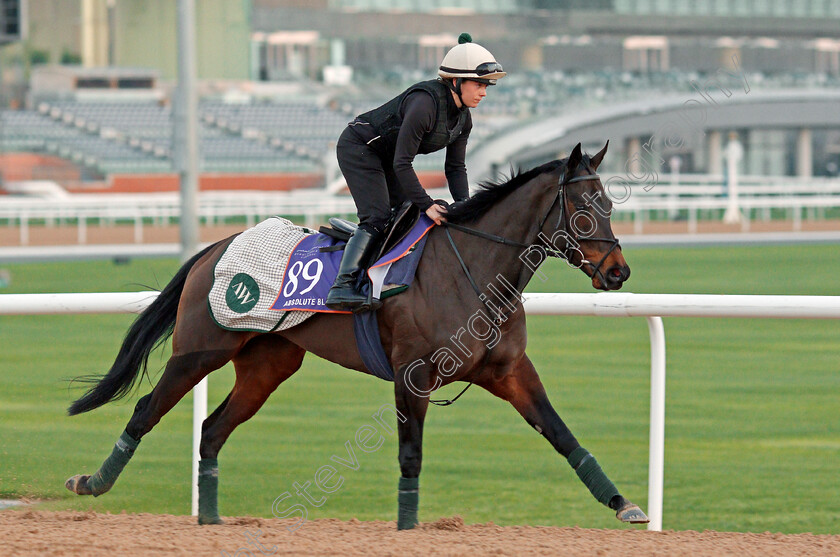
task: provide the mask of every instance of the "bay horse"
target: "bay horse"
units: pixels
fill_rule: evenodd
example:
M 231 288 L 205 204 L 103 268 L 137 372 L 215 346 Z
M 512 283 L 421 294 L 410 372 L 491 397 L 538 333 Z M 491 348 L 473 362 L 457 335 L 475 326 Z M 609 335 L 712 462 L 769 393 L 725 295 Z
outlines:
M 431 391 L 455 381 L 473 383 L 509 402 L 568 462 L 596 499 L 613 510 L 621 522 L 647 523 L 645 512 L 622 496 L 592 455 L 582 447 L 552 407 L 531 360 L 526 355 L 526 319 L 520 295 L 544 257 L 555 254 L 586 273 L 597 290 L 619 290 L 631 273 L 610 226 L 611 204 L 596 173 L 609 144 L 591 158 L 578 143 L 567 159 L 557 160 L 519 174 L 504 183 L 488 184 L 477 194 L 449 210 L 447 224 L 431 229 L 412 285 L 402 294 L 386 299 L 377 314 L 382 344 L 393 368 L 401 477 L 398 484 L 398 529 L 412 529 L 417 523 L 423 428 Z M 231 392 L 203 423 L 199 467 L 199 524 L 222 524 L 218 510 L 218 453 L 233 430 L 256 413 L 272 392 L 298 370 L 307 351 L 347 368 L 370 374 L 356 348 L 351 314 L 318 314 L 287 330 L 270 333 L 228 331 L 215 324 L 208 311 L 208 294 L 213 283 L 214 265 L 234 236 L 206 248 L 184 264 L 155 300 L 132 324 L 110 371 L 89 381 L 97 383 L 69 407 L 69 415 L 82 413 L 129 394 L 144 374 L 151 350 L 172 335 L 172 354 L 152 392 L 141 398 L 111 454 L 95 474 L 72 476 L 65 486 L 79 495 L 101 495 L 110 489 L 142 439 L 176 403 L 206 375 L 233 360 L 236 378 Z

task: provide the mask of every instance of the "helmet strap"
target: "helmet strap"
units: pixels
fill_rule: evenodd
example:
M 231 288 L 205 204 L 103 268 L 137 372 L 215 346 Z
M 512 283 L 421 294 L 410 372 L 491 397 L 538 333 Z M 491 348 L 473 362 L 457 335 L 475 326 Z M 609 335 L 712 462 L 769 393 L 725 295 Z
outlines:
M 461 108 L 464 108 L 466 106 L 463 100 L 462 95 L 462 91 L 461 87 L 464 80 L 464 78 L 455 78 L 455 83 L 453 84 L 451 80 L 453 78 L 448 78 L 444 80 L 447 85 L 457 96 L 461 104 Z

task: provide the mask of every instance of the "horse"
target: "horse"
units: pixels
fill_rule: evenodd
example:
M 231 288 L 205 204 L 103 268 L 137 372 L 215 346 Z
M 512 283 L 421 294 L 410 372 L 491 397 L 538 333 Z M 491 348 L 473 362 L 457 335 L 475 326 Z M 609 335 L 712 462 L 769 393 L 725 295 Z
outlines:
M 424 420 L 433 390 L 456 381 L 477 385 L 509 403 L 563 456 L 597 500 L 614 511 L 621 522 L 644 523 L 649 520 L 639 507 L 623 497 L 588 450 L 584 449 L 551 405 L 534 366 L 526 353 L 526 321 L 520 295 L 544 257 L 556 255 L 588 275 L 595 290 L 617 290 L 631 275 L 609 221 L 612 207 L 597 173 L 609 142 L 594 157 L 584 153 L 579 142 L 569 156 L 514 175 L 509 180 L 486 184 L 474 196 L 449 208 L 445 225 L 432 227 L 412 285 L 402 294 L 385 299 L 377 314 L 382 344 L 394 371 L 395 415 L 397 419 L 399 467 L 397 529 L 412 529 L 417 523 Z M 320 313 L 286 330 L 269 333 L 232 331 L 220 328 L 210 317 L 207 304 L 215 264 L 235 235 L 205 248 L 184 264 L 151 305 L 132 323 L 110 370 L 103 376 L 86 377 L 94 385 L 69 407 L 70 416 L 85 412 L 130 394 L 137 380 L 147 374 L 147 359 L 154 348 L 172 336 L 172 353 L 156 386 L 139 400 L 112 452 L 95 474 L 69 477 L 65 487 L 80 495 L 101 495 L 111 488 L 147 432 L 205 376 L 232 360 L 236 378 L 231 392 L 203 423 L 200 443 L 198 523 L 222 524 L 218 509 L 218 454 L 235 427 L 252 417 L 275 389 L 299 369 L 307 351 L 347 368 L 370 374 L 357 351 L 351 314 Z

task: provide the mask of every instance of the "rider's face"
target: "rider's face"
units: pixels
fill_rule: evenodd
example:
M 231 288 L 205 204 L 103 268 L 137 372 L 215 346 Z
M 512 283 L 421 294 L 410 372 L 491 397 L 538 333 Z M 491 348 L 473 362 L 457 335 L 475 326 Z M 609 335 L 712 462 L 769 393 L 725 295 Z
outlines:
M 487 84 L 466 79 L 462 81 L 461 88 L 461 98 L 465 106 L 472 108 L 476 108 L 481 101 L 486 95 Z

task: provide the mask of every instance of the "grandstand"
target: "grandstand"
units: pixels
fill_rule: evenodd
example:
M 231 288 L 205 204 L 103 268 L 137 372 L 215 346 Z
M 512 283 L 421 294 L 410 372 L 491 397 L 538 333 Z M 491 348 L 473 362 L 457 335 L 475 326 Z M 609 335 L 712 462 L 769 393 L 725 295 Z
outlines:
M 83 166 L 94 176 L 128 173 L 175 173 L 172 156 L 173 117 L 171 107 L 147 103 L 102 103 L 60 101 L 54 103 L 40 102 L 36 110 L 0 110 L 0 152 L 24 151 L 54 154 Z M 345 114 L 311 104 L 274 102 L 270 103 L 226 105 L 215 101 L 200 103 L 200 147 L 202 171 L 212 173 L 254 173 L 323 172 L 326 157 L 332 156 L 331 148 L 349 119 Z M 433 167 L 441 163 L 438 157 L 424 157 L 418 168 Z
M 128 101 L 42 100 L 31 110 L 0 110 L 0 152 L 24 151 L 54 155 L 82 166 L 85 176 L 101 180 L 111 174 L 154 174 L 175 172 L 172 154 L 173 116 L 171 105 L 153 100 Z M 356 114 L 375 106 L 384 98 L 341 102 L 268 99 L 246 96 L 233 103 L 211 97 L 199 103 L 201 170 L 206 173 L 305 173 L 324 174 L 333 156 L 333 145 L 345 124 Z M 561 72 L 525 73 L 503 80 L 474 113 L 476 123 L 470 147 L 474 152 L 501 130 L 525 126 L 567 114 L 615 106 L 641 99 L 694 94 L 691 83 L 705 78 L 701 73 L 675 71 L 652 74 L 601 71 L 586 74 Z M 789 90 L 836 90 L 840 80 L 829 76 L 793 74 L 767 75 L 752 73 L 749 78 L 755 87 L 770 90 L 782 88 Z M 816 175 L 831 175 L 832 154 L 817 144 L 815 157 L 823 162 L 815 166 Z M 423 171 L 442 168 L 442 153 L 417 158 L 417 167 Z M 409 73 L 383 92 L 392 93 L 409 84 L 414 75 Z M 714 168 L 696 165 L 692 171 L 714 172 Z
M 47 68 L 35 71 L 30 94 L 31 108 L 22 110 L 0 109 L 0 152 L 29 152 L 53 155 L 77 164 L 85 178 L 100 181 L 114 175 L 171 174 L 176 172 L 173 159 L 173 111 L 165 90 L 143 71 L 106 68 Z M 350 99 L 340 103 L 324 94 L 324 87 L 313 83 L 314 96 L 309 97 L 250 94 L 246 85 L 236 94 L 206 94 L 199 106 L 200 166 L 202 173 L 261 174 L 324 174 L 333 154 L 333 146 L 345 125 L 356 114 L 378 105 L 386 98 Z M 417 167 L 421 170 L 442 167 L 442 154 L 418 158 Z

